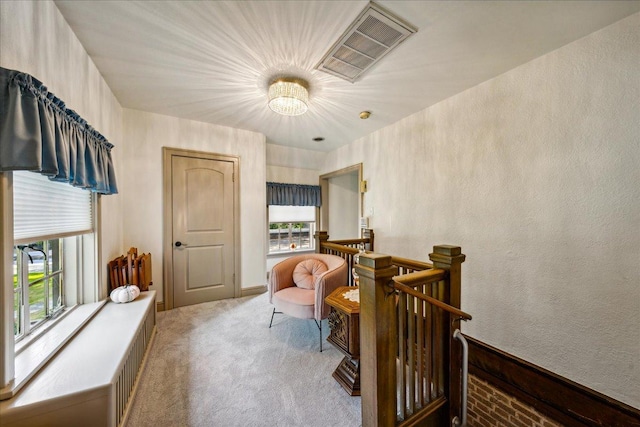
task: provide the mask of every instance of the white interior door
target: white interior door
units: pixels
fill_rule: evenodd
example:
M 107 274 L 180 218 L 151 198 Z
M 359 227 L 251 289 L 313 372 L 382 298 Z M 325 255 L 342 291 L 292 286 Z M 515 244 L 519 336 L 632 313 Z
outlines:
M 234 162 L 230 161 L 178 156 L 173 155 L 171 160 L 172 174 L 173 294 L 175 307 L 234 297 L 235 292 L 234 233 Z

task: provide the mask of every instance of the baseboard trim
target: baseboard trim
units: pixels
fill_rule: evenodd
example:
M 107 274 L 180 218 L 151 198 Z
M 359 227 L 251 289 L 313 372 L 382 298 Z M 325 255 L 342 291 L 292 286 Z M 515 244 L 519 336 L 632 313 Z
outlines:
M 256 286 L 247 288 L 242 288 L 241 291 L 241 297 L 256 295 L 258 295 L 267 292 L 267 286 L 265 285 L 260 285 Z
M 467 336 L 469 347 L 469 373 L 482 379 L 534 408 L 541 413 L 568 427 L 600 426 L 640 427 L 640 410 L 609 397 L 486 344 L 473 338 Z
M 241 289 L 241 297 L 261 294 L 267 292 L 267 286 L 265 285 L 253 286 L 255 287 L 245 288 Z M 165 306 L 164 302 L 157 302 L 156 306 L 157 308 L 157 312 L 165 311 Z

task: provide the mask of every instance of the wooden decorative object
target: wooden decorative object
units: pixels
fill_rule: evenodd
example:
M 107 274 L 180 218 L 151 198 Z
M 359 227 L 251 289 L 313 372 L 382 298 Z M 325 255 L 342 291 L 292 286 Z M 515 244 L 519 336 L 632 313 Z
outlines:
M 121 286 L 130 285 L 137 285 L 141 291 L 148 291 L 152 283 L 151 254 L 149 253 L 138 255 L 137 248 L 131 247 L 125 256 L 119 256 L 109 262 L 107 268 L 109 275 L 109 285 L 110 291 Z
M 343 294 L 358 288 L 345 286 L 336 289 L 324 300 L 331 308 L 331 312 L 328 319 L 331 332 L 327 340 L 336 346 L 345 356 L 335 370 L 333 376 L 340 385 L 352 396 L 360 396 L 360 360 L 359 311 L 361 305 L 357 302 L 351 301 L 345 298 Z
M 149 286 L 153 285 L 152 279 L 151 258 L 151 253 L 143 254 L 139 257 L 139 281 L 138 285 L 142 291 L 149 291 Z

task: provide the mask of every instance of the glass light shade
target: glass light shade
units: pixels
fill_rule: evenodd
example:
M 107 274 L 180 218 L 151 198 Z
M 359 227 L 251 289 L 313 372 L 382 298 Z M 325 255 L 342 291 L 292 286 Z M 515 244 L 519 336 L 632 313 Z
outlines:
M 269 108 L 279 114 L 290 116 L 295 116 L 303 114 L 308 110 L 308 92 L 302 81 L 293 79 L 281 79 L 274 82 L 270 85 L 268 94 L 269 100 Z

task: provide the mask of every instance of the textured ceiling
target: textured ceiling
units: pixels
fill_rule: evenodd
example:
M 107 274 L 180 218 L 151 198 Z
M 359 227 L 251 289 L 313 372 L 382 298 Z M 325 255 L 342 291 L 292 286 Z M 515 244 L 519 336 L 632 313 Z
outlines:
M 355 84 L 313 69 L 320 59 L 364 8 L 368 1 L 81 1 L 60 1 L 56 4 L 93 60 L 117 98 L 124 107 L 265 133 L 268 143 L 321 151 L 333 150 L 610 24 L 640 10 L 640 1 L 381 1 L 377 2 L 418 28 L 418 32 L 388 55 Z M 310 109 L 304 116 L 284 117 L 273 113 L 267 106 L 267 87 L 270 80 L 284 74 L 308 79 L 310 85 Z M 373 113 L 367 121 L 357 116 L 364 109 Z M 322 143 L 311 141 L 318 136 L 326 138 Z

